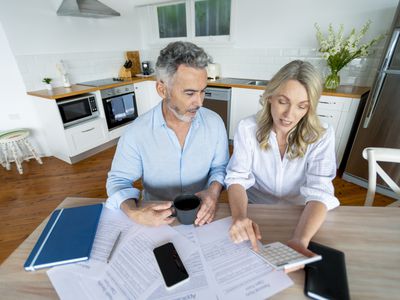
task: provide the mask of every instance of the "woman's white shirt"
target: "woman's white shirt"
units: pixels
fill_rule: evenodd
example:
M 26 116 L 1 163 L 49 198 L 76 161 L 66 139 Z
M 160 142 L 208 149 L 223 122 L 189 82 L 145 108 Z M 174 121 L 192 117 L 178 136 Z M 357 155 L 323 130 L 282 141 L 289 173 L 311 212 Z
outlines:
M 231 159 L 227 167 L 227 174 L 225 180 L 227 188 L 233 184 L 241 184 L 247 191 L 249 203 L 284 204 L 305 204 L 309 201 L 319 201 L 325 204 L 328 210 L 335 208 L 340 204 L 335 196 L 332 181 L 336 174 L 335 141 L 335 135 L 332 127 L 325 125 L 326 131 L 318 141 L 309 145 L 304 157 L 290 160 L 285 153 L 282 159 L 279 150 L 276 135 L 272 130 L 269 138 L 270 146 L 269 150 L 261 150 L 256 139 L 257 123 L 254 115 L 239 122 L 234 138 L 234 151 Z

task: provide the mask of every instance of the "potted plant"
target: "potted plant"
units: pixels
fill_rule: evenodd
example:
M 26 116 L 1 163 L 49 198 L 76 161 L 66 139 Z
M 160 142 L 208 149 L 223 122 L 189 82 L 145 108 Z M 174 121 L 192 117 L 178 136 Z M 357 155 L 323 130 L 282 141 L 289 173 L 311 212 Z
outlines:
M 42 82 L 45 83 L 46 89 L 48 90 L 52 90 L 52 86 L 51 83 L 52 79 L 50 78 L 45 78 L 47 77 L 43 78 Z
M 348 36 L 344 36 L 344 26 L 341 24 L 339 30 L 336 34 L 332 25 L 329 25 L 327 37 L 324 37 L 318 24 L 314 24 L 317 31 L 317 38 L 320 47 L 318 50 L 324 55 L 322 55 L 330 69 L 330 74 L 326 77 L 325 86 L 328 89 L 336 89 L 340 83 L 339 71 L 354 59 L 365 57 L 369 54 L 370 47 L 377 43 L 384 38 L 384 35 L 382 34 L 375 38 L 364 44 L 361 44 L 361 40 L 369 29 L 371 22 L 369 19 L 364 25 L 358 33 L 354 27 Z

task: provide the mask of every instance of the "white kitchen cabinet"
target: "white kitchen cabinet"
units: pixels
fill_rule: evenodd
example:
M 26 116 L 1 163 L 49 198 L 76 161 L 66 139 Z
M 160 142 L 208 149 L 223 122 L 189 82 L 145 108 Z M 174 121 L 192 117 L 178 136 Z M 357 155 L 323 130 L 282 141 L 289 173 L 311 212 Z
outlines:
M 102 150 L 103 145 L 107 143 L 110 147 L 115 142 L 111 142 L 108 133 L 108 129 L 99 92 L 96 92 L 96 101 L 100 116 L 96 118 L 78 124 L 65 129 L 59 111 L 56 100 L 52 100 L 34 97 L 33 103 L 39 116 L 41 117 L 42 125 L 42 129 L 45 134 L 47 143 L 52 155 L 70 164 L 76 162 Z
M 75 156 L 81 153 L 101 145 L 107 141 L 106 135 L 107 129 L 103 127 L 105 126 L 104 120 L 100 118 L 96 118 L 96 119 L 83 123 L 65 130 L 65 136 L 67 140 L 68 148 L 70 156 Z
M 321 121 L 330 124 L 334 128 L 335 134 L 335 145 L 337 164 L 338 167 L 341 162 L 355 118 L 360 101 L 360 99 L 354 98 L 348 98 L 333 96 L 323 96 L 320 97 L 320 102 L 317 108 L 317 113 Z
M 327 96 L 323 95 L 320 99 L 320 102 L 317 109 L 317 114 L 322 122 L 330 124 L 334 128 L 335 132 L 336 143 L 335 147 L 337 162 L 338 167 L 343 157 L 343 156 L 353 124 L 354 120 L 360 101 L 360 99 L 354 98 L 349 98 L 333 96 Z M 232 88 L 231 104 L 230 111 L 230 122 L 229 139 L 233 140 L 235 131 L 240 120 L 256 113 L 261 109 L 260 98 L 263 93 L 263 90 L 240 88 Z
M 256 113 L 261 109 L 260 98 L 264 91 L 256 89 L 236 88 L 232 88 L 230 107 L 229 135 L 229 139 L 233 140 L 236 129 L 239 121 L 247 117 Z
M 50 100 L 45 98 L 35 97 L 32 100 L 38 114 L 41 118 L 43 128 L 50 151 L 52 155 L 68 163 L 74 163 L 109 147 L 117 143 L 119 137 L 122 135 L 128 124 L 109 131 L 107 125 L 100 90 L 90 93 L 96 96 L 95 98 L 99 113 L 99 117 L 87 121 L 68 128 L 64 128 L 58 107 L 55 99 Z M 161 99 L 156 90 L 156 82 L 152 80 L 147 80 L 134 84 L 137 107 L 139 116 L 151 109 L 159 103 Z M 64 99 L 60 97 L 58 100 Z
M 156 90 L 156 81 L 143 81 L 134 84 L 135 90 L 135 94 L 138 112 L 139 115 L 146 113 L 148 111 L 158 104 L 161 100 L 161 98 L 158 94 Z

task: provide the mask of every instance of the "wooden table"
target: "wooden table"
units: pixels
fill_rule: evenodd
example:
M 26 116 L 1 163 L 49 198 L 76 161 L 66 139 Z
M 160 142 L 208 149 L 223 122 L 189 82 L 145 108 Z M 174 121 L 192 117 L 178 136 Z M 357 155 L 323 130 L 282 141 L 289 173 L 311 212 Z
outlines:
M 328 213 L 327 219 L 313 240 L 340 250 L 344 252 L 346 256 L 347 272 L 350 290 L 352 299 L 398 299 L 400 292 L 400 209 L 385 207 L 356 207 L 342 206 Z M 50 282 L 44 270 L 29 272 L 24 271 L 23 264 L 46 223 L 47 219 L 4 261 L 0 268 L 0 299 L 56 299 L 57 295 Z M 248 214 L 259 224 L 262 231 L 264 242 L 285 241 L 289 239 L 303 208 L 299 206 L 250 205 Z M 274 296 L 273 299 L 304 299 L 303 290 L 304 272 L 302 270 L 289 274 L 295 283 L 295 285 Z M 103 199 L 71 198 L 66 198 L 59 207 L 69 207 L 97 203 L 105 200 Z M 220 204 L 217 214 L 217 219 L 230 215 L 228 204 Z

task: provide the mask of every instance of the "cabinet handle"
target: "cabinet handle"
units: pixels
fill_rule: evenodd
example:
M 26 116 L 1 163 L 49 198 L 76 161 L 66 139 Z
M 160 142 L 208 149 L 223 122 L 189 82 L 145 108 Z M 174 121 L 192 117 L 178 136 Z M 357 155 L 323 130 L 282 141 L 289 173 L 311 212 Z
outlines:
M 88 132 L 95 129 L 93 126 L 92 128 L 85 130 L 82 131 L 82 133 Z
M 336 102 L 320 101 L 320 103 L 327 104 L 336 104 Z
M 319 117 L 334 118 L 333 117 L 332 115 L 322 115 L 318 114 Z

